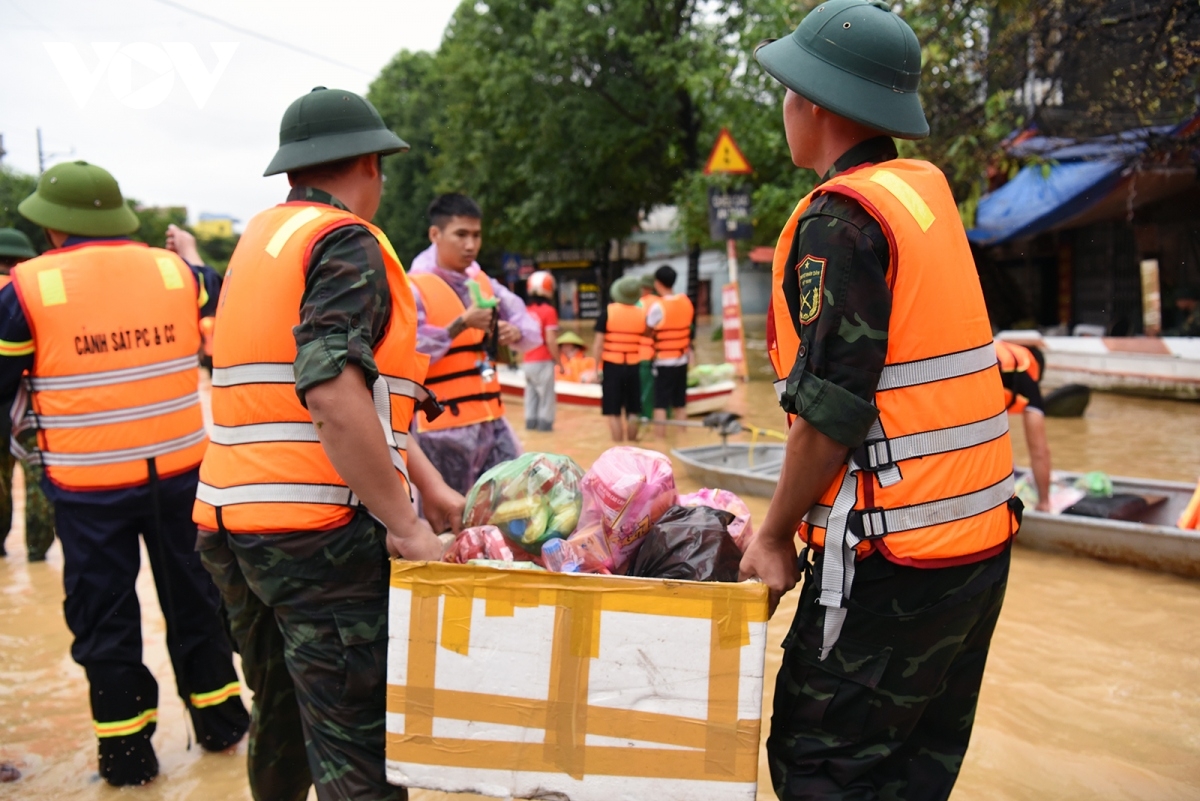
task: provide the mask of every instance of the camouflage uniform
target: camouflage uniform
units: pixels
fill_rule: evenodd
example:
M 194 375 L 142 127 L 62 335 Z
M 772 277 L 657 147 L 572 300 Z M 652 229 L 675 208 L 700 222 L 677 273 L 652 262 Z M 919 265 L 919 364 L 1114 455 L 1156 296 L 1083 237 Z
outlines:
M 302 801 L 314 784 L 319 799 L 406 799 L 406 790 L 388 785 L 384 776 L 384 728 L 388 577 L 385 529 L 361 512 L 347 526 L 327 531 L 258 535 L 201 531 L 196 544 L 204 564 L 220 590 L 232 634 L 241 655 L 246 682 L 254 694 L 248 761 L 251 790 L 256 801 Z M 300 308 L 300 324 L 293 329 L 298 351 L 295 363 L 296 391 L 303 403 L 306 390 L 337 377 L 349 362 L 360 366 L 370 387 L 378 375 L 372 348 L 384 337 L 391 310 L 385 265 L 376 238 L 363 226 L 344 226 L 323 237 L 313 248 Z M 301 186 L 292 189 L 287 200 L 322 203 L 346 210 L 345 206 L 326 192 Z
M 879 551 L 858 562 L 844 629 L 828 659 L 819 661 L 825 610 L 819 604 L 822 559 L 808 565 L 796 617 L 784 644 L 784 657 L 775 692 L 771 733 L 767 747 L 773 784 L 780 799 L 945 799 L 953 787 L 970 735 L 987 652 L 1006 588 L 1010 550 L 971 564 L 933 569 L 893 565 Z M 802 315 L 799 268 L 810 258 L 824 261 L 824 299 L 816 318 L 796 326 L 802 340 L 786 384 L 780 405 L 835 441 L 852 449 L 861 445 L 879 412 L 872 403 L 887 353 L 892 296 L 888 280 L 889 244 L 882 227 L 858 202 L 842 194 L 817 195 L 801 218 L 782 284 L 793 319 Z M 823 180 L 856 166 L 897 158 L 893 140 L 881 136 L 859 144 L 846 153 Z
M 44 561 L 55 536 L 53 507 L 40 486 L 44 471 L 36 455 L 36 431 L 28 430 L 17 435 L 18 442 L 33 458 L 20 459 L 25 479 L 25 525 L 28 562 Z M 0 445 L 0 525 L 7 525 L 0 539 L 0 555 L 5 553 L 3 543 L 11 529 L 13 505 L 12 492 L 12 475 L 17 460 L 9 446 L 9 440 L 5 439 Z
M 957 567 L 927 569 L 894 565 L 877 552 L 858 563 L 848 613 L 841 636 L 826 661 L 819 661 L 825 610 L 819 603 L 822 559 L 808 566 L 795 620 L 784 642 L 784 660 L 777 679 L 768 754 L 773 785 L 780 799 L 907 799 L 929 801 L 948 798 L 967 748 L 990 641 L 1005 593 L 1011 552 L 1011 548 L 987 560 Z

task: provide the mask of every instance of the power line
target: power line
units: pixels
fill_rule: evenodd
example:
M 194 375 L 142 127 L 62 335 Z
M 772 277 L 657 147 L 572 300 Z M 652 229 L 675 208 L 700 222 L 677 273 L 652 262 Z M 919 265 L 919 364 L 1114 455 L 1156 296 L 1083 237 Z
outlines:
M 156 2 L 240 33 L 275 45 L 373 78 L 373 74 L 352 65 L 341 62 L 321 54 L 273 37 L 245 28 L 233 24 L 219 18 L 191 8 L 171 0 L 156 0 Z

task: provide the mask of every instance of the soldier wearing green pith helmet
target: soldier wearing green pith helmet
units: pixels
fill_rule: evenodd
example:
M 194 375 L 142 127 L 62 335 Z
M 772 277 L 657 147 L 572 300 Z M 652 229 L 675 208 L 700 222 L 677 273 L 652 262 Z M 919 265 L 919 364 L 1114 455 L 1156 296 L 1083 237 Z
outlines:
M 403 268 L 383 233 L 370 224 L 382 197 L 383 157 L 409 149 L 366 99 L 347 91 L 318 87 L 294 101 L 282 115 L 278 149 L 265 174 L 286 173 L 291 187 L 286 202 L 258 213 L 247 225 L 229 264 L 229 279 L 216 320 L 212 406 L 215 436 L 202 466 L 195 516 L 201 530 L 196 546 L 223 597 L 254 701 L 248 758 L 250 792 L 261 801 L 303 801 L 314 787 L 319 801 L 404 799 L 405 788 L 389 785 L 385 773 L 385 711 L 389 554 L 436 562 L 443 548 L 431 529 L 457 528 L 465 503 L 437 474 L 400 418 L 382 415 L 375 398 L 389 411 L 417 395 L 416 309 Z M 405 442 L 410 483 L 419 488 L 428 524 L 418 518 L 403 476 Z
M 990 642 L 1002 606 L 1020 505 L 1012 497 L 1011 454 L 1000 383 L 981 289 L 959 215 L 944 175 L 928 162 L 899 158 L 893 138 L 922 139 L 930 132 L 920 101 L 921 46 L 912 29 L 882 0 L 829 0 L 810 11 L 793 33 L 756 49 L 758 65 L 786 88 L 781 107 L 792 162 L 821 176 L 813 193 L 800 200 L 779 239 L 768 344 L 782 409 L 793 418 L 777 492 L 741 564 L 742 579 L 760 578 L 777 601 L 805 575 L 778 677 L 767 753 L 775 791 L 782 801 L 805 799 L 945 799 L 950 795 L 967 748 Z M 807 546 L 797 559 L 796 534 Z

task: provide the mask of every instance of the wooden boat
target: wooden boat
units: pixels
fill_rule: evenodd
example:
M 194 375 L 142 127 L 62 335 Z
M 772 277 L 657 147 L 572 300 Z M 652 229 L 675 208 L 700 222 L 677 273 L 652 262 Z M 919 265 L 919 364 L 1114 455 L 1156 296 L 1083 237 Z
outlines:
M 1147 506 L 1131 520 L 1116 520 L 1068 514 L 1053 514 L 1027 509 L 1017 543 L 1040 550 L 1090 557 L 1095 559 L 1200 579 L 1200 531 L 1178 529 L 1175 524 L 1193 494 L 1194 486 L 1185 483 L 1132 478 L 1112 477 L 1114 493 L 1142 496 Z M 770 498 L 774 492 L 783 458 L 783 444 L 760 444 L 730 443 L 675 449 L 671 454 L 684 464 L 690 476 L 705 486 L 727 489 L 737 493 Z M 1079 474 L 1055 471 L 1055 483 L 1071 485 Z
M 723 381 L 707 386 L 694 387 L 687 390 L 687 415 L 700 415 L 724 409 L 736 385 L 733 381 Z M 561 404 L 601 407 L 601 388 L 599 384 L 586 384 L 556 380 L 556 401 Z M 523 397 L 525 389 L 525 374 L 520 370 L 501 366 L 498 372 L 502 394 L 512 397 Z
M 1200 399 L 1200 337 L 1138 337 L 1042 336 L 1036 331 L 1001 331 L 997 337 L 1019 344 L 1036 346 L 1042 350 L 1046 361 L 1047 380 L 1054 384 L 1071 383 L 1083 384 L 1093 389 L 1186 400 Z

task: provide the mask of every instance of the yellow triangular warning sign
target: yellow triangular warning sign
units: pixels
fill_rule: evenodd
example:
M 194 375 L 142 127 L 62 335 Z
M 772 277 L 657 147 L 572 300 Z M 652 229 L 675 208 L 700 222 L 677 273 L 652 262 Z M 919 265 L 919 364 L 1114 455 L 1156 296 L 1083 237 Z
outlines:
M 751 165 L 738 147 L 727 129 L 722 128 L 707 162 L 704 171 L 706 175 L 717 173 L 746 174 L 753 172 Z

